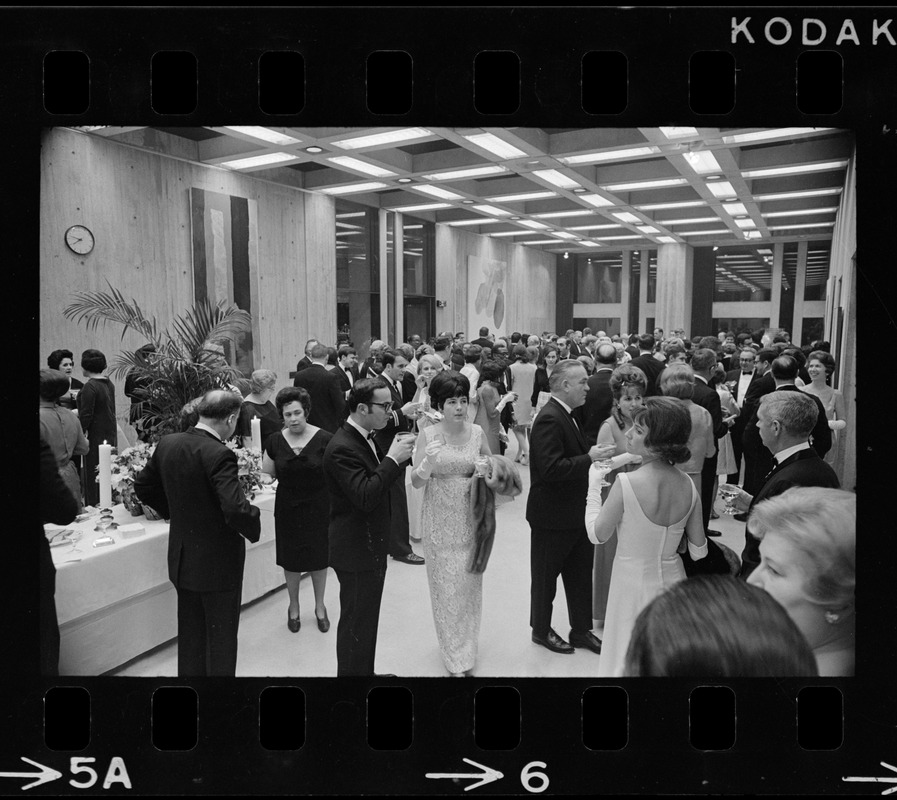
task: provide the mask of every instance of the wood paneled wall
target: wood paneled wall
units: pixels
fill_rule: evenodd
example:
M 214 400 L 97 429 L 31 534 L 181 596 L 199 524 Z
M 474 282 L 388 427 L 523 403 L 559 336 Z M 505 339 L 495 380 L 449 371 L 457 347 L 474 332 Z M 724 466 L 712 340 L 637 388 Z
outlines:
M 468 329 L 468 260 L 470 256 L 507 262 L 508 266 L 505 318 L 502 332 L 509 334 L 514 331 L 537 332 L 555 329 L 556 281 L 557 255 L 436 224 L 436 298 L 447 301 L 447 308 L 436 308 L 436 330 L 463 331 L 470 338 L 476 338 L 477 330 Z
M 192 304 L 192 268 L 189 189 L 195 187 L 256 200 L 258 207 L 258 331 L 254 351 L 256 366 L 275 370 L 279 387 L 291 384 L 288 375 L 301 356 L 304 343 L 312 335 L 336 340 L 336 297 L 333 199 L 290 189 L 219 168 L 210 168 L 62 129 L 46 130 L 42 142 L 40 281 L 40 350 L 44 366 L 47 353 L 62 346 L 73 351 L 77 365 L 81 351 L 91 346 L 102 350 L 110 361 L 121 348 L 135 349 L 144 342 L 132 332 L 121 339 L 121 328 L 111 326 L 94 332 L 62 317 L 62 310 L 79 290 L 107 290 L 106 281 L 135 300 L 164 327 L 173 315 L 181 313 Z M 88 226 L 96 236 L 96 249 L 86 257 L 75 256 L 64 244 L 63 232 L 77 222 Z M 120 417 L 127 407 L 120 385 L 117 406 Z

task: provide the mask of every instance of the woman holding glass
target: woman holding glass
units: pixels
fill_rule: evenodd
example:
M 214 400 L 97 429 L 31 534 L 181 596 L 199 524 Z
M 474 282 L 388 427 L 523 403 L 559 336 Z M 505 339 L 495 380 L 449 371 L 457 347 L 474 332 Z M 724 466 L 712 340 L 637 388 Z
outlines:
M 477 546 L 476 532 L 468 511 L 470 504 L 470 478 L 475 474 L 477 458 L 491 454 L 485 435 L 479 426 L 468 422 L 469 382 L 465 375 L 451 371 L 441 371 L 433 378 L 429 386 L 430 401 L 443 415 L 442 421 L 425 428 L 419 433 L 413 458 L 412 486 L 424 488 L 421 519 L 421 529 L 434 621 L 440 651 L 448 672 L 454 677 L 471 675 L 476 661 L 482 602 L 482 573 L 469 571 Z
M 700 495 L 692 480 L 675 466 L 689 458 L 687 445 L 691 424 L 689 412 L 674 398 L 650 397 L 632 414 L 633 424 L 626 434 L 628 454 L 641 457 L 641 465 L 633 473 L 620 475 L 608 495 L 606 503 L 602 503 L 600 485 L 603 472 L 595 467 L 590 472 L 585 519 L 588 536 L 599 547 L 617 532 L 617 547 L 610 584 L 602 650 L 598 671 L 599 677 L 618 677 L 622 675 L 625 656 L 635 621 L 642 609 L 665 588 L 687 577 L 677 549 L 685 533 L 693 560 L 707 556 L 707 545 L 702 522 Z
M 803 387 L 803 391 L 818 397 L 825 409 L 829 427 L 832 431 L 832 446 L 823 459 L 832 466 L 837 460 L 839 432 L 846 427 L 844 402 L 842 392 L 832 388 L 829 384 L 830 378 L 834 371 L 836 363 L 833 357 L 825 351 L 818 350 L 810 353 L 807 364 L 807 369 L 811 382 Z

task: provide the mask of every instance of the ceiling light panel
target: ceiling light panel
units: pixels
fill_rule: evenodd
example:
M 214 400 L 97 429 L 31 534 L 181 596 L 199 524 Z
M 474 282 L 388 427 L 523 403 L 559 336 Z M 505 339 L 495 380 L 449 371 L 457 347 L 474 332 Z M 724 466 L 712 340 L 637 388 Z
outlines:
M 497 196 L 484 198 L 490 201 L 497 202 L 514 202 L 553 198 L 558 196 L 556 192 L 547 191 L 538 191 Z
M 810 133 L 834 130 L 833 128 L 805 128 L 793 127 L 791 128 L 779 128 L 740 134 L 729 135 L 722 137 L 724 143 L 729 144 L 739 144 L 755 142 L 781 138 L 791 138 Z
M 578 209 L 576 210 L 549 212 L 532 214 L 533 217 L 541 219 L 570 217 L 593 216 L 594 212 L 587 209 Z
M 677 234 L 682 237 L 704 235 L 708 235 L 731 234 L 730 230 L 726 228 L 716 229 L 694 231 L 684 231 Z
M 495 224 L 501 222 L 505 222 L 505 220 L 489 218 L 487 217 L 478 217 L 469 219 L 453 221 L 445 223 L 450 226 L 461 226 L 482 225 Z
M 693 224 L 702 224 L 720 221 L 718 216 L 709 216 L 707 217 L 703 217 L 680 219 L 657 219 L 655 223 L 666 226 L 673 226 Z
M 798 223 L 787 225 L 768 226 L 768 230 L 783 230 L 799 228 L 810 228 L 831 227 L 836 223 L 832 222 L 825 222 L 823 223 Z
M 522 242 L 522 244 L 529 245 L 557 244 L 557 239 L 542 239 L 540 240 L 534 240 Z
M 626 159 L 655 155 L 661 152 L 659 147 L 653 146 L 640 147 L 618 150 L 588 153 L 559 158 L 558 160 L 569 165 L 576 165 L 618 161 Z
M 423 204 L 402 206 L 388 209 L 391 211 L 399 213 L 421 211 L 437 210 L 441 209 L 450 208 L 450 204 L 444 203 L 432 203 L 428 204 Z
M 653 226 L 641 225 L 642 226 L 637 226 L 638 230 L 646 234 L 659 233 L 659 229 Z
M 577 181 L 556 170 L 535 170 L 531 174 L 545 181 L 561 188 L 569 189 L 581 186 Z
M 754 200 L 758 202 L 763 202 L 784 200 L 833 195 L 837 195 L 841 193 L 842 187 L 832 187 L 823 189 L 796 191 L 754 195 Z
M 700 175 L 704 175 L 721 172 L 722 168 L 710 151 L 703 150 L 699 151 L 686 152 L 682 155 L 694 171 Z
M 591 237 L 600 241 L 622 240 L 639 239 L 644 239 L 644 236 L 640 235 L 623 235 L 611 236 Z
M 463 138 L 475 145 L 488 151 L 501 158 L 508 159 L 526 157 L 528 154 L 497 136 L 491 133 L 479 133 L 481 134 L 465 135 Z
M 580 199 L 598 208 L 608 207 L 616 205 L 616 202 L 603 197 L 603 196 L 596 194 L 584 194 L 579 196 Z
M 639 217 L 629 212 L 621 212 L 617 213 L 614 213 L 611 215 L 625 223 L 638 223 L 642 221 Z
M 656 241 L 663 243 L 674 243 L 677 241 L 673 237 L 667 236 L 658 236 Z
M 459 200 L 463 199 L 463 196 L 457 193 L 436 186 L 426 185 L 417 185 L 413 188 L 419 192 L 444 200 Z
M 370 164 L 359 159 L 347 156 L 339 156 L 326 159 L 331 163 L 376 177 L 394 177 L 397 173 L 375 165 Z
M 792 175 L 826 171 L 844 168 L 847 164 L 847 160 L 837 160 L 839 161 L 818 162 L 810 164 L 795 165 L 784 167 L 765 168 L 742 171 L 743 178 L 750 179 Z
M 508 172 L 506 168 L 500 165 L 490 165 L 480 167 L 450 171 L 446 172 L 429 174 L 421 177 L 430 180 L 457 180 L 467 178 L 474 178 Z
M 364 182 L 366 183 L 348 184 L 315 190 L 328 195 L 337 195 L 362 192 L 377 190 L 387 188 L 388 185 L 380 182 Z
M 219 166 L 237 170 L 263 166 L 268 166 L 289 161 L 300 161 L 301 159 L 295 155 L 280 152 L 278 153 L 272 153 L 246 158 L 227 161 L 219 163 Z
M 495 232 L 488 235 L 496 237 L 527 236 L 536 235 L 536 231 L 526 231 L 518 230 L 516 231 L 507 231 Z
M 717 198 L 734 198 L 736 194 L 735 190 L 731 183 L 726 181 L 719 182 L 710 182 L 706 184 L 709 191 Z
M 820 214 L 835 213 L 838 211 L 838 206 L 830 207 L 793 210 L 761 213 L 761 217 L 766 218 L 775 218 L 797 216 L 804 216 Z
M 599 230 L 620 228 L 621 226 L 615 223 L 610 223 L 608 224 L 599 224 L 580 226 L 570 226 L 568 229 L 572 231 L 576 231 Z
M 729 215 L 734 217 L 737 216 L 747 215 L 748 211 L 743 203 L 724 203 L 722 207 Z
M 266 128 L 258 126 L 222 126 L 228 130 L 243 134 L 264 141 L 278 145 L 283 146 L 300 143 L 300 140 L 282 133 Z
M 698 132 L 696 128 L 684 126 L 669 126 L 665 127 L 660 127 L 659 130 L 669 139 L 677 139 L 686 137 L 697 136 Z
M 753 220 L 749 219 L 736 219 L 735 222 L 738 227 L 742 229 L 751 228 L 756 228 L 756 225 Z
M 353 149 L 405 142 L 432 136 L 432 132 L 422 128 L 406 128 L 382 133 L 350 138 L 332 142 L 331 145 L 343 149 Z
M 566 239 L 573 239 L 577 238 L 575 234 L 567 232 L 559 231 L 553 233 L 553 235 L 559 238 Z
M 706 205 L 706 202 L 702 200 L 696 200 L 692 201 L 684 201 L 650 204 L 638 205 L 634 207 L 639 211 L 657 210 L 664 210 L 682 208 L 697 207 Z
M 653 180 L 615 184 L 603 185 L 602 188 L 608 191 L 637 191 L 660 188 L 664 188 L 684 185 L 688 183 L 687 178 L 674 178 Z
M 483 213 L 495 216 L 509 216 L 511 212 L 491 205 L 474 205 L 472 208 Z
M 539 230 L 543 229 L 547 229 L 549 226 L 545 224 L 531 220 L 520 220 L 519 224 L 530 228 Z

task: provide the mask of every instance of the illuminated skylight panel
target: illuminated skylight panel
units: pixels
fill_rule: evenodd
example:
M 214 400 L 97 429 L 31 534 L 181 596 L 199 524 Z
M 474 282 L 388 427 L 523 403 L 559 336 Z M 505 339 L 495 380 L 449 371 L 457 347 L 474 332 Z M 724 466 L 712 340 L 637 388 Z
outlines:
M 683 208 L 697 207 L 706 205 L 705 200 L 694 200 L 690 201 L 685 201 L 638 205 L 634 206 L 637 210 L 643 211 L 656 210 L 665 210 Z
M 656 241 L 663 243 L 676 243 L 676 239 L 670 236 L 658 236 Z
M 268 166 L 289 161 L 299 161 L 301 159 L 295 155 L 286 153 L 279 152 L 222 162 L 218 165 L 227 168 L 237 170 L 263 166 Z
M 457 193 L 436 186 L 426 185 L 417 185 L 413 187 L 416 191 L 444 200 L 459 200 L 463 199 L 463 196 Z
M 564 239 L 573 239 L 577 238 L 575 234 L 564 231 L 553 232 L 553 235 L 559 238 Z
M 510 216 L 511 212 L 494 206 L 483 204 L 485 205 L 474 205 L 472 208 L 483 213 L 495 216 Z
M 844 168 L 848 164 L 847 160 L 836 160 L 838 161 L 819 162 L 807 164 L 755 169 L 742 171 L 743 178 L 751 179 L 802 174 L 825 171 Z
M 706 185 L 708 189 L 715 197 L 723 199 L 728 198 L 734 198 L 737 194 L 731 183 L 727 181 L 720 181 L 718 182 L 708 182 Z
M 596 194 L 584 194 L 579 196 L 580 199 L 598 208 L 608 207 L 616 205 L 615 201 L 607 199 L 600 195 Z
M 609 223 L 607 224 L 597 224 L 581 226 L 569 226 L 568 230 L 574 231 L 578 231 L 599 230 L 620 228 L 621 226 L 615 223 Z
M 394 176 L 398 174 L 392 171 L 363 161 L 349 156 L 341 156 L 326 159 L 331 163 L 367 174 L 376 177 L 382 178 Z
M 712 229 L 696 231 L 682 231 L 677 234 L 682 237 L 706 235 L 728 234 L 732 232 L 727 228 L 721 228 L 719 229 Z
M 529 154 L 491 133 L 481 133 L 472 135 L 465 135 L 464 138 L 473 144 L 487 150 L 501 158 L 509 159 L 526 157 Z
M 818 214 L 835 213 L 838 211 L 838 206 L 830 207 L 807 209 L 802 209 L 787 211 L 782 211 L 761 213 L 761 217 L 766 218 L 773 218 L 814 215 Z
M 718 222 L 720 217 L 716 216 L 709 216 L 707 217 L 702 217 L 679 219 L 660 219 L 656 220 L 657 224 L 667 226 L 673 226 L 693 224 L 700 224 Z
M 609 162 L 660 154 L 660 148 L 653 146 L 648 146 L 609 151 L 593 152 L 558 158 L 560 162 L 570 165 L 590 164 L 602 162 Z
M 545 191 L 537 191 L 513 194 L 488 197 L 484 199 L 494 202 L 513 202 L 526 201 L 558 197 L 557 193 L 547 190 Z
M 479 167 L 469 168 L 425 175 L 422 177 L 428 180 L 457 180 L 467 178 L 475 178 L 507 172 L 506 168 L 500 165 L 488 165 Z
M 722 137 L 724 143 L 729 144 L 739 144 L 766 141 L 772 139 L 794 137 L 810 133 L 834 130 L 833 128 L 792 127 L 790 128 L 781 128 L 758 131 L 740 134 L 735 134 Z
M 756 239 L 761 238 L 761 232 L 756 230 L 751 230 L 744 232 L 744 237 L 747 239 Z
M 637 226 L 638 230 L 645 234 L 660 233 L 659 229 L 653 226 L 643 225 L 639 225 L 641 226 Z
M 637 191 L 661 188 L 665 188 L 684 185 L 688 183 L 687 178 L 682 177 L 678 178 L 673 178 L 652 180 L 614 184 L 602 185 L 601 188 L 611 192 L 622 191 Z
M 684 126 L 665 126 L 658 129 L 669 139 L 675 139 L 693 136 L 697 136 L 698 132 L 696 128 Z
M 548 229 L 549 226 L 540 222 L 535 221 L 531 220 L 520 220 L 519 224 L 533 229 L 538 230 Z
M 683 155 L 686 161 L 697 174 L 702 175 L 720 173 L 722 169 L 712 152 L 704 150 L 699 151 L 685 152 Z
M 532 214 L 533 217 L 541 219 L 556 218 L 587 216 L 593 216 L 594 212 L 588 209 L 574 209 L 574 210 L 550 212 Z
M 331 145 L 343 149 L 356 149 L 387 144 L 395 144 L 433 136 L 430 130 L 417 127 L 412 127 L 375 134 L 349 138 L 331 143 Z
M 623 222 L 632 224 L 641 222 L 642 221 L 639 217 L 634 214 L 630 212 L 621 212 L 617 213 L 614 213 L 611 215 Z
M 365 183 L 349 184 L 316 190 L 329 195 L 338 195 L 371 191 L 387 188 L 388 185 L 380 182 L 363 182 Z
M 752 228 L 756 228 L 755 222 L 751 219 L 736 219 L 735 222 L 738 227 L 742 229 Z
M 734 217 L 739 216 L 745 216 L 749 213 L 743 203 L 725 203 L 721 206 L 729 215 Z
M 579 187 L 580 185 L 575 179 L 571 178 L 556 170 L 547 169 L 549 170 L 534 170 L 531 174 L 551 184 L 560 188 L 570 189 Z
M 239 133 L 280 146 L 283 146 L 300 143 L 300 140 L 282 133 L 260 126 L 222 126 L 228 130 Z
M 579 242 L 580 245 L 590 247 L 599 247 L 603 246 L 597 242 L 585 240 Z
M 444 209 L 452 206 L 447 203 L 430 203 L 428 204 L 423 204 L 402 206 L 389 209 L 394 212 L 400 213 L 411 212 L 415 212 Z

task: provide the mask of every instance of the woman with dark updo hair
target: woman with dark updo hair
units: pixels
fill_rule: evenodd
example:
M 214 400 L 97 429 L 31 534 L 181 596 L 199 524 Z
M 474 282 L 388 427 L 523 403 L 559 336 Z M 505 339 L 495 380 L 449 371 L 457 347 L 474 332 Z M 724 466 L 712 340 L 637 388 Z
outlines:
M 602 509 L 600 485 L 604 469 L 595 465 L 590 471 L 585 523 L 590 540 L 600 546 L 617 532 L 617 550 L 613 564 L 598 677 L 618 677 L 622 675 L 625 656 L 635 621 L 642 609 L 665 588 L 687 577 L 678 550 L 684 533 L 692 560 L 704 559 L 708 550 L 702 521 L 700 495 L 691 479 L 675 465 L 688 461 L 690 454 L 687 445 L 691 431 L 691 416 L 676 398 L 650 397 L 632 412 L 633 425 L 626 433 L 628 454 L 641 457 L 641 464 L 634 472 L 619 474 Z

